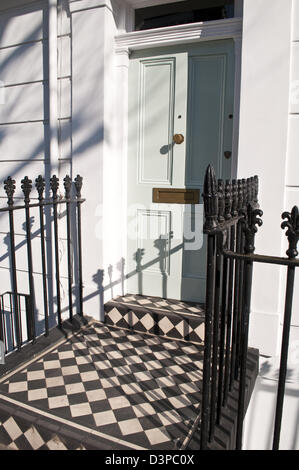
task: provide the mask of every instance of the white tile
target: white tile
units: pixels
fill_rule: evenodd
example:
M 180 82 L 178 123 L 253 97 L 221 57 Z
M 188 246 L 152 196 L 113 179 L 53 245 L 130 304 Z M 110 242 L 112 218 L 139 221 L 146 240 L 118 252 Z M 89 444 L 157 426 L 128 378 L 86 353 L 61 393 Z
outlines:
M 44 388 L 41 389 L 31 390 L 28 391 L 28 399 L 29 401 L 33 401 L 47 398 L 47 390 Z
M 143 346 L 145 347 L 135 348 L 135 349 L 137 353 L 141 355 L 144 354 L 150 353 L 153 351 L 147 346 Z
M 65 384 L 66 392 L 69 395 L 77 393 L 80 393 L 85 391 L 83 384 L 80 382 L 80 383 Z
M 181 364 L 186 364 L 191 362 L 190 358 L 189 358 L 186 356 L 176 356 L 176 363 Z
M 171 377 L 159 377 L 161 378 L 157 378 L 156 381 L 159 387 L 170 387 L 176 385 L 176 384 L 175 380 Z
M 164 426 L 175 424 L 182 421 L 182 419 L 180 415 L 175 411 L 177 410 L 169 410 L 164 412 L 158 413 L 158 416 Z
M 122 366 L 118 367 L 115 367 L 114 369 L 115 375 L 119 376 L 122 375 L 126 375 L 131 373 L 131 370 L 129 366 Z
M 61 364 L 60 366 L 60 361 L 58 360 L 52 360 L 50 361 L 44 361 L 44 369 L 51 369 L 60 368 Z
M 129 401 L 126 397 L 120 396 L 116 397 L 113 397 L 108 399 L 110 405 L 113 410 L 124 408 L 130 406 L 130 402 Z
M 101 384 L 104 389 L 107 388 L 114 387 L 116 385 L 120 385 L 120 383 L 117 377 L 109 377 L 111 378 L 104 379 L 100 379 Z
M 4 427 L 6 431 L 9 435 L 12 440 L 15 440 L 22 435 L 22 432 L 18 425 L 12 417 L 10 417 L 4 424 L 3 422 L 3 427 Z
M 153 429 L 145 431 L 145 433 L 151 445 L 155 445 L 160 444 L 164 442 L 170 441 L 171 439 L 167 432 L 163 429 L 156 428 L 158 429 Z
M 50 410 L 51 409 L 58 408 L 62 407 L 69 406 L 69 403 L 68 398 L 66 395 L 62 395 L 62 396 L 53 397 L 49 397 L 48 400 Z
M 60 351 L 62 352 L 58 352 L 58 355 L 60 359 L 74 358 L 74 352 L 72 351 Z
M 81 403 L 79 404 L 71 405 L 70 407 L 71 413 L 73 417 L 83 416 L 87 415 L 92 414 L 91 408 L 89 404 L 90 403 Z
M 183 391 L 181 392 L 187 393 L 191 393 L 198 392 L 199 390 L 194 383 L 190 382 L 192 383 L 183 383 L 179 385 L 179 388 Z
M 39 370 L 41 371 L 28 371 L 27 374 L 27 380 L 36 380 L 43 379 L 45 378 L 45 374 L 44 370 Z
M 110 411 L 107 411 L 96 413 L 93 415 L 95 422 L 97 426 L 105 425 L 110 424 L 118 422 L 117 421 L 113 412 L 114 411 L 108 410 Z
M 98 375 L 97 371 L 87 371 L 89 372 L 84 372 L 80 373 L 81 378 L 83 382 L 94 381 L 92 380 L 97 380 L 99 379 L 99 375 Z
M 137 417 L 141 417 L 149 415 L 156 414 L 156 412 L 154 408 L 149 404 L 151 403 L 144 403 L 140 404 L 133 406 L 133 409 Z
M 9 383 L 9 390 L 8 388 L 9 393 L 12 393 L 26 391 L 28 390 L 28 383 L 25 381 L 21 382 L 15 382 Z
M 26 438 L 34 450 L 36 450 L 40 448 L 40 447 L 44 445 L 44 441 L 36 429 L 33 426 L 27 430 L 24 434 Z
M 150 330 L 155 324 L 155 322 L 152 316 L 153 315 L 147 314 L 142 318 L 142 323 L 147 330 Z
M 143 362 L 140 357 L 136 355 L 134 355 L 130 356 L 124 357 L 125 362 L 128 364 L 134 364 L 141 363 Z
M 95 368 L 102 370 L 104 370 L 110 368 L 111 368 L 111 364 L 110 361 L 106 360 L 102 361 L 98 361 L 94 363 Z
M 160 389 L 155 389 L 157 390 L 151 390 L 147 392 L 144 393 L 147 398 L 150 402 L 160 400 L 166 398 L 166 394 Z
M 117 309 L 118 308 L 113 308 L 109 313 L 109 315 L 108 313 L 110 319 L 111 319 L 113 323 L 117 323 L 122 317 L 122 316 Z
M 16 444 L 14 442 L 8 445 L 8 447 L 9 449 L 14 450 L 19 450 Z
M 82 364 L 86 364 L 91 363 L 91 359 L 87 357 L 83 356 L 80 356 L 76 357 L 76 362 L 78 365 Z
M 169 353 L 166 351 L 160 351 L 156 352 L 153 352 L 154 356 L 159 360 L 167 359 L 171 357 Z
M 151 380 L 153 379 L 152 375 L 148 372 L 136 372 L 138 373 L 134 373 L 134 375 L 138 382 L 139 381 L 144 381 Z
M 85 343 L 77 342 L 73 344 L 72 347 L 75 350 L 81 350 L 86 349 L 86 345 Z
M 163 343 L 163 347 L 168 350 L 173 350 L 178 349 L 178 346 L 176 342 L 172 341 L 171 342 L 167 342 Z M 177 327 L 176 328 L 177 330 Z
M 202 371 L 194 371 L 190 372 L 186 372 L 186 375 L 190 380 L 195 381 L 200 380 L 202 376 Z
M 161 363 L 158 361 L 156 361 L 152 360 L 154 361 L 149 361 L 145 363 L 146 368 L 149 370 L 161 369 Z
M 119 428 L 120 426 L 121 431 L 124 436 L 140 432 L 144 431 L 138 419 L 130 419 L 124 421 L 118 422 Z
M 63 386 L 64 384 L 64 382 L 63 377 L 59 376 L 57 377 L 52 377 L 46 378 L 46 384 L 47 388 L 59 386 Z
M 126 384 L 122 385 L 122 388 L 125 394 L 129 395 L 137 393 L 142 392 L 142 390 L 140 386 L 137 384 L 133 383 L 131 384 Z
M 106 394 L 104 390 L 99 388 L 98 390 L 94 390 L 86 391 L 86 394 L 89 402 L 101 401 L 107 398 Z
M 47 442 L 47 447 L 48 445 L 49 450 L 67 450 L 67 448 L 65 446 L 58 437 L 59 436 L 55 436 L 54 438 Z
M 62 374 L 64 376 L 72 375 L 80 373 L 79 372 L 79 368 L 76 366 L 66 366 L 61 368 Z
M 122 354 L 117 351 L 110 351 L 106 353 L 107 357 L 110 359 L 121 359 L 123 357 Z
M 177 409 L 185 407 L 190 406 L 191 402 L 186 396 L 178 396 L 176 397 L 170 397 L 169 400 L 175 409 Z
M 171 375 L 179 374 L 183 374 L 184 372 L 184 371 L 180 366 L 176 365 L 175 366 L 171 366 L 166 368 L 167 373 L 169 373 Z
M 164 334 L 167 334 L 174 326 L 172 322 L 168 319 L 169 318 L 165 316 L 158 322 L 159 326 L 162 330 Z
M 198 348 L 196 346 L 192 345 L 184 346 L 181 348 L 184 353 L 187 354 L 191 354 L 198 353 Z

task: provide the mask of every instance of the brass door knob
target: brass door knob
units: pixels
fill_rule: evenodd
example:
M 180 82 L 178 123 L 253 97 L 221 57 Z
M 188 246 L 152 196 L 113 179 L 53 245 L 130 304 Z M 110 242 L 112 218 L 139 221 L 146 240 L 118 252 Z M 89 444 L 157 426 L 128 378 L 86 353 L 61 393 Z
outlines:
M 177 144 L 182 144 L 184 141 L 184 136 L 181 134 L 174 134 L 173 139 L 173 141 Z

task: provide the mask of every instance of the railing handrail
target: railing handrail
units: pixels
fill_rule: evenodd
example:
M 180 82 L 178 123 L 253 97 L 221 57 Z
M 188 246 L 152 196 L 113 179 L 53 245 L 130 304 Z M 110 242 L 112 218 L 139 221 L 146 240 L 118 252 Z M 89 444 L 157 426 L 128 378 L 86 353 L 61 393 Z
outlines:
M 49 198 L 47 198 L 40 202 L 31 203 L 31 201 L 28 205 L 22 204 L 24 205 L 14 205 L 11 207 L 2 207 L 0 208 L 0 212 L 6 212 L 10 210 L 15 210 L 24 209 L 29 206 L 31 208 L 36 207 L 40 207 L 44 206 L 53 205 L 53 200 Z M 86 201 L 86 199 L 84 198 L 73 198 L 68 200 L 64 198 L 60 198 L 54 203 L 57 204 L 62 204 L 67 202 L 72 203 L 82 203 Z

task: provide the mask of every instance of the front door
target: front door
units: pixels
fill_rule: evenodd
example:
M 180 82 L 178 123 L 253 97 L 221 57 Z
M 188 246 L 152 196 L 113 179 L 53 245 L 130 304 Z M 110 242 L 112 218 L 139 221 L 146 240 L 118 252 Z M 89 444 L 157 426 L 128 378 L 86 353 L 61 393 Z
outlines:
M 234 68 L 234 46 L 231 40 L 206 43 L 155 49 L 134 52 L 130 57 L 129 82 L 128 175 L 127 181 L 128 217 L 127 266 L 127 289 L 129 293 L 192 301 L 203 301 L 205 293 L 205 275 L 206 267 L 205 244 L 202 232 L 203 218 L 202 192 L 205 169 L 209 163 L 213 164 L 218 177 L 231 178 L 231 163 L 233 112 Z M 181 189 L 195 190 L 187 193 Z M 200 201 L 195 201 L 200 192 Z

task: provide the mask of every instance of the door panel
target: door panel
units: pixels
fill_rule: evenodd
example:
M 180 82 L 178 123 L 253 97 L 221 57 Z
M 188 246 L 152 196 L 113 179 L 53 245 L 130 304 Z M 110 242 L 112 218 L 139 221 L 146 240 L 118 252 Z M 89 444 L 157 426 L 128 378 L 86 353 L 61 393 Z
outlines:
M 170 139 L 173 132 L 174 99 L 175 69 L 175 58 L 157 59 L 140 61 L 140 100 L 138 106 L 139 121 L 138 140 L 139 145 L 138 154 L 139 184 L 147 183 L 162 184 L 171 184 L 173 156 L 173 150 L 171 145 L 169 145 Z M 160 158 L 163 153 L 163 159 Z
M 129 81 L 128 186 L 128 292 L 187 300 L 201 301 L 204 297 L 205 283 L 205 246 L 202 233 L 203 207 L 201 203 L 195 205 L 173 204 L 157 204 L 152 202 L 153 188 L 163 187 L 182 188 L 197 188 L 202 192 L 204 174 L 207 164 L 212 162 L 218 174 L 225 178 L 231 176 L 231 162 L 224 157 L 224 151 L 232 148 L 233 77 L 234 65 L 233 43 L 229 41 L 216 41 L 212 43 L 139 51 L 133 54 L 130 60 Z M 180 144 L 173 143 L 173 134 L 183 134 L 184 142 Z

